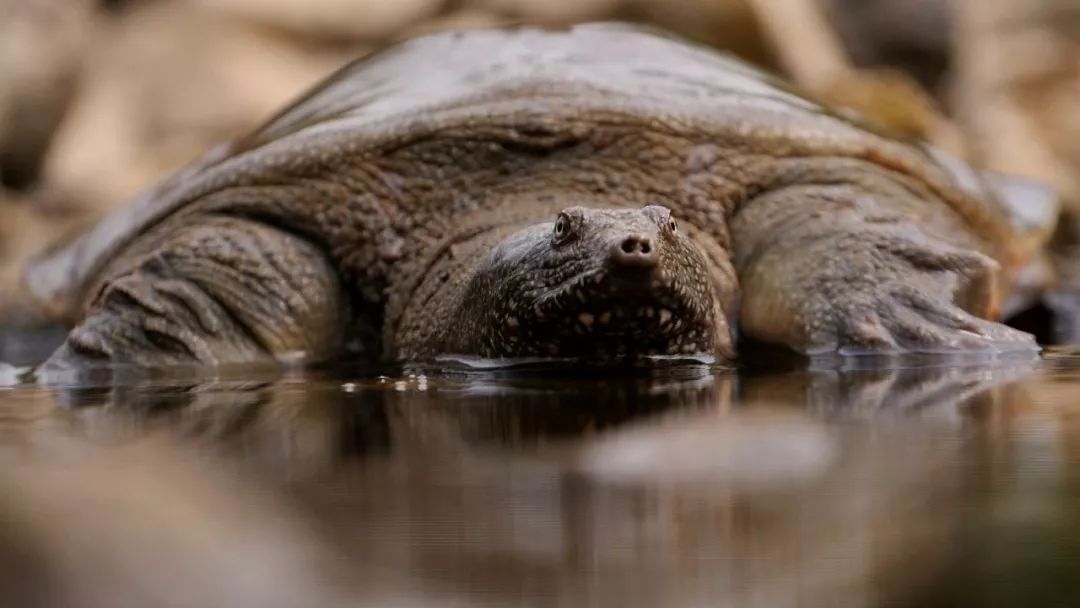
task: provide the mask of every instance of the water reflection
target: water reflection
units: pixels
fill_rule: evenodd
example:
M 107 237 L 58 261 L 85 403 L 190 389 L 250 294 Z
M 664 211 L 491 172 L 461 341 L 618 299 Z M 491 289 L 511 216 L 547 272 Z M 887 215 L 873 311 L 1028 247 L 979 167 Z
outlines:
M 0 459 L 9 459 L 16 445 L 26 471 L 17 482 L 36 487 L 25 496 L 0 495 L 0 511 L 26 509 L 41 502 L 79 503 L 82 491 L 140 494 L 142 509 L 168 519 L 189 485 L 221 502 L 190 502 L 186 534 L 225 535 L 240 511 L 265 524 L 258 534 L 321 556 L 338 567 L 312 570 L 283 563 L 290 576 L 254 567 L 252 594 L 286 585 L 332 602 L 356 604 L 681 606 L 686 605 L 996 605 L 1015 596 L 988 592 L 987 578 L 1013 582 L 1041 568 L 1025 598 L 1078 593 L 1067 584 L 1063 559 L 1080 555 L 1070 536 L 1017 553 L 1014 539 L 1077 531 L 1067 500 L 1080 495 L 1080 477 L 1070 472 L 1080 435 L 1071 414 L 1080 379 L 1078 358 L 1058 353 L 1044 361 L 914 362 L 886 369 L 793 368 L 754 373 L 680 365 L 598 378 L 528 371 L 350 370 L 346 367 L 279 374 L 259 369 L 214 378 L 160 377 L 89 387 L 0 389 Z M 59 440 L 122 463 L 136 459 L 173 480 L 170 492 L 147 492 L 144 478 L 116 483 L 100 468 L 54 464 Z M 96 522 L 98 552 L 132 543 L 104 506 L 89 500 L 78 522 Z M 233 570 L 188 569 L 218 591 L 260 560 L 245 552 Z M 43 565 L 65 564 L 56 547 L 37 539 Z M 231 471 L 197 480 L 168 467 Z M 101 564 L 91 559 L 69 577 L 79 580 Z M 138 575 L 140 560 L 107 562 Z M 174 552 L 177 560 L 200 560 L 194 550 Z M 47 525 L 45 517 L 26 524 L 30 530 Z M 131 556 L 148 550 L 135 543 Z

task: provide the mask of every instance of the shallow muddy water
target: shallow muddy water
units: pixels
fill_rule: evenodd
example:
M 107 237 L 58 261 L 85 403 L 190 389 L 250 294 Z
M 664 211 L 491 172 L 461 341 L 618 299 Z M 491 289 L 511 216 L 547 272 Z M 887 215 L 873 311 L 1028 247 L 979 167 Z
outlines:
M 826 362 L 768 370 L 733 370 L 674 363 L 604 375 L 578 368 L 503 370 L 364 369 L 346 364 L 309 371 L 227 370 L 212 378 L 178 373 L 153 378 L 81 379 L 77 385 L 48 388 L 27 383 L 21 369 L 0 367 L 0 597 L 44 605 L 125 606 L 257 605 L 262 606 L 1080 606 L 1080 386 L 1080 356 L 1061 348 L 1038 358 Z

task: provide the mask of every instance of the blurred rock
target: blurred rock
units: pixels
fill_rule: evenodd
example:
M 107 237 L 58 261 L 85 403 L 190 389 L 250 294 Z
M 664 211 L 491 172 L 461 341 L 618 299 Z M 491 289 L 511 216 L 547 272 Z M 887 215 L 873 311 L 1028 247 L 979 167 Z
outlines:
M 529 23 L 556 25 L 592 20 L 601 20 L 611 18 L 626 0 L 468 0 L 467 5 L 486 9 L 517 18 Z
M 445 0 L 197 0 L 198 3 L 250 21 L 267 25 L 286 31 L 307 36 L 372 41 L 386 40 L 407 27 L 438 14 L 445 4 Z
M 416 36 L 443 31 L 462 30 L 503 26 L 512 23 L 512 19 L 492 11 L 475 8 L 466 8 L 421 22 L 405 30 L 394 38 L 401 40 Z
M 933 99 L 911 75 L 898 68 L 887 66 L 861 68 L 852 58 L 830 20 L 825 6 L 816 0 L 747 0 L 752 7 L 771 49 L 775 51 L 779 63 L 788 79 L 800 89 L 836 109 L 854 111 L 854 118 L 865 117 L 876 123 L 894 136 L 922 139 L 956 155 L 963 154 L 962 138 L 956 127 L 940 111 Z
M 244 133 L 267 118 L 290 99 L 362 50 L 355 48 L 307 46 L 253 28 L 214 11 L 184 3 L 165 1 L 135 6 L 103 34 L 88 61 L 85 86 L 58 135 L 46 167 L 46 179 L 54 189 L 74 198 L 75 203 L 100 211 L 117 206 L 158 179 L 185 164 L 215 144 Z
M 854 64 L 860 67 L 890 66 L 902 69 L 912 75 L 931 91 L 936 91 L 949 65 L 951 16 L 947 0 L 827 0 L 824 4 Z
M 0 94 L 0 183 L 11 188 L 26 188 L 36 181 L 48 144 L 76 89 L 77 77 L 96 23 L 95 4 L 92 0 L 0 0 Z
M 957 2 L 956 80 L 952 107 L 968 133 L 975 162 L 990 169 L 1030 177 L 1051 185 L 1075 208 L 1080 208 L 1080 96 L 1080 43 L 1066 34 L 1056 22 L 1057 13 L 1048 10 L 1054 3 L 1017 3 L 1010 0 L 965 0 Z
M 0 191 L 0 283 L 0 324 L 32 325 L 41 321 L 42 312 L 38 304 L 23 287 L 21 282 L 23 264 L 33 255 L 39 252 L 65 232 L 73 230 L 82 223 L 78 215 L 50 211 L 41 198 Z
M 973 162 L 996 171 L 1028 177 L 1052 186 L 1063 202 L 1063 215 L 1050 249 L 1057 282 L 1044 303 L 1053 313 L 1052 339 L 1070 342 L 1080 339 L 1080 236 L 1080 120 L 1080 41 L 1065 23 L 1074 22 L 1080 14 L 1074 3 L 1057 0 L 1034 3 L 1020 3 L 1009 0 L 957 0 L 954 4 L 957 25 L 955 51 L 956 74 L 952 92 L 953 109 L 968 138 Z
M 853 110 L 858 115 L 872 120 L 897 137 L 924 139 L 942 145 L 933 138 L 940 112 L 936 104 L 923 88 L 906 73 L 898 69 L 879 68 L 858 70 L 842 74 L 828 85 L 812 92 L 832 108 Z
M 775 68 L 777 63 L 766 46 L 754 12 L 745 0 L 626 0 L 627 4 L 621 15 L 627 18 L 666 29 L 684 37 L 728 51 L 765 67 Z
M 123 447 L 103 448 L 54 436 L 42 436 L 36 445 L 6 444 L 1 452 L 0 486 L 10 491 L 0 492 L 0 596 L 10 606 L 72 606 L 122 608 L 148 606 L 336 606 L 327 572 L 331 564 L 310 531 L 295 515 L 271 500 L 273 495 L 239 477 L 239 472 L 189 448 L 182 450 L 161 438 L 142 440 Z
M 621 432 L 602 436 L 582 450 L 579 465 L 584 473 L 606 482 L 617 483 L 684 484 L 697 483 L 704 487 L 722 487 L 724 491 L 787 488 L 816 479 L 825 474 L 837 456 L 837 446 L 824 425 L 808 416 L 796 415 L 778 410 L 732 416 L 725 412 L 693 417 L 681 417 L 651 425 L 641 424 Z

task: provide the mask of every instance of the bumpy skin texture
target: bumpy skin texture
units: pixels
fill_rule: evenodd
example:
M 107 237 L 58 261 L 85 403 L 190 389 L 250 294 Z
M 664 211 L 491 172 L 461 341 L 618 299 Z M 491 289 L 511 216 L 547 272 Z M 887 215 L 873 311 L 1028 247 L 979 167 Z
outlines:
M 956 188 L 954 176 L 917 146 L 897 142 L 824 110 L 750 68 L 710 51 L 625 26 L 595 25 L 554 32 L 520 29 L 433 35 L 407 42 L 349 66 L 246 138 L 214 151 L 72 245 L 30 268 L 30 284 L 43 298 L 79 324 L 58 359 L 98 356 L 152 363 L 183 358 L 215 363 L 304 354 L 315 359 L 331 355 L 347 343 L 356 324 L 381 328 L 380 353 L 392 359 L 452 353 L 484 356 L 669 353 L 700 349 L 730 358 L 739 334 L 808 352 L 921 351 L 1033 348 L 1032 338 L 984 319 L 993 316 L 1012 267 L 1008 227 L 987 205 Z M 611 246 L 633 234 L 648 236 L 659 252 L 649 272 L 613 280 Z M 165 273 L 156 264 L 187 250 L 196 258 L 234 260 L 245 269 L 242 282 L 220 281 L 213 267 L 169 264 Z M 241 231 L 267 232 L 264 242 L 247 246 L 206 236 L 220 222 L 238 222 Z M 560 211 L 576 232 L 565 245 L 552 241 Z M 162 334 L 147 323 L 159 316 L 179 325 Z M 680 227 L 676 235 L 665 229 L 669 210 Z M 202 323 L 204 313 L 221 321 Z
M 465 287 L 439 306 L 447 311 L 446 326 L 426 326 L 431 338 L 414 341 L 415 348 L 401 354 L 408 358 L 461 354 L 489 357 L 600 357 L 605 359 L 639 355 L 718 354 L 731 359 L 735 353 L 721 300 L 731 282 L 712 272 L 708 260 L 689 237 L 681 233 L 668 208 L 649 206 L 640 210 L 598 210 L 575 207 L 562 211 L 553 222 L 531 226 L 510 235 L 481 260 Z M 406 333 L 424 333 L 425 326 L 405 325 Z M 406 320 L 423 319 L 424 314 L 406 314 Z M 415 307 L 431 304 L 417 300 Z
M 312 244 L 266 225 L 232 217 L 208 216 L 198 223 L 168 229 L 149 254 L 126 259 L 132 263 L 116 267 L 95 297 L 89 313 L 68 337 L 59 357 L 153 362 L 157 364 L 250 362 L 273 357 L 284 359 L 331 354 L 342 345 L 343 328 L 349 326 L 344 297 L 336 271 Z

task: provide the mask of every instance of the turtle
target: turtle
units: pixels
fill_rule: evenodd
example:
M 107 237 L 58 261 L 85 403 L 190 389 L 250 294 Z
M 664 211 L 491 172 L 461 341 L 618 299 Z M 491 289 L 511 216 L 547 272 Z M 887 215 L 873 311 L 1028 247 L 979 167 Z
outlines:
M 106 362 L 156 365 L 323 361 L 349 353 L 405 362 L 457 357 L 476 360 L 561 359 L 604 361 L 674 356 L 736 361 L 744 344 L 766 343 L 806 355 L 1035 351 L 1034 337 L 997 322 L 1019 276 L 1037 257 L 1057 211 L 1049 193 L 985 175 L 921 142 L 900 139 L 849 112 L 823 107 L 780 79 L 727 55 L 642 26 L 598 22 L 559 29 L 520 27 L 430 34 L 395 44 L 345 66 L 252 132 L 214 148 L 75 240 L 32 261 L 25 275 L 30 291 L 73 328 L 48 365 L 77 366 Z

